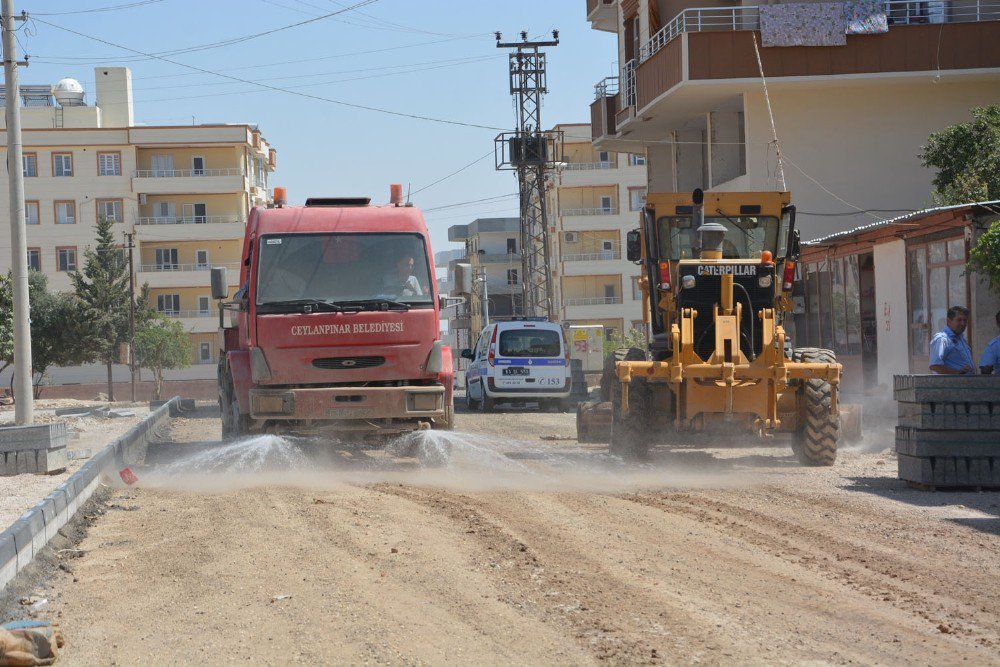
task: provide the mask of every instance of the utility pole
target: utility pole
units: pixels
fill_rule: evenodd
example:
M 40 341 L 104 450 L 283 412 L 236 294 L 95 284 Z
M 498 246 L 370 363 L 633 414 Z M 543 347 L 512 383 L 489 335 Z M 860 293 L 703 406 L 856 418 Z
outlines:
M 562 132 L 542 132 L 540 121 L 541 97 L 547 90 L 545 53 L 538 48 L 558 45 L 558 30 L 552 30 L 552 41 L 528 41 L 526 30 L 520 33 L 521 41 L 504 43 L 500 32 L 495 33 L 497 48 L 513 49 L 509 56 L 509 88 L 517 107 L 518 123 L 516 131 L 502 133 L 495 138 L 495 160 L 497 170 L 516 170 L 518 179 L 520 204 L 520 234 L 522 258 L 522 290 L 521 315 L 543 316 L 551 320 L 556 313 L 553 294 L 549 256 L 550 246 L 544 187 L 544 172 L 562 159 Z
M 18 65 L 27 65 L 27 61 L 20 62 L 16 60 L 15 20 L 23 21 L 28 17 L 25 13 L 15 18 L 13 14 L 13 0 L 2 0 L 2 39 L 5 79 L 7 149 L 8 164 L 13 291 L 15 424 L 20 425 L 33 424 L 33 397 L 31 360 L 30 319 L 27 249 L 25 220 L 20 100 L 17 70 Z
M 131 401 L 136 403 L 136 373 L 137 369 L 135 343 L 135 320 L 136 310 L 135 287 L 134 254 L 133 256 L 134 243 L 133 240 L 134 236 L 134 232 L 125 232 L 125 236 L 127 243 L 129 267 L 130 291 L 129 334 L 129 363 L 131 379 Z

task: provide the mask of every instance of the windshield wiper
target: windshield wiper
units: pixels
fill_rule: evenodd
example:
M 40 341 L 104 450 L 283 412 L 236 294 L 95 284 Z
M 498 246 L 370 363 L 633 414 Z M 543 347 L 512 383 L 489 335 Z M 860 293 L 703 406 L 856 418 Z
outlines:
M 258 310 L 265 310 L 269 312 L 342 312 L 343 308 L 339 305 L 335 303 L 318 299 L 295 299 L 293 300 L 271 301 L 258 304 Z
M 406 303 L 389 299 L 376 299 L 365 299 L 337 301 L 336 305 L 341 306 L 343 310 L 355 307 L 361 310 L 375 310 L 379 311 L 386 310 L 397 310 L 408 311 L 412 306 Z

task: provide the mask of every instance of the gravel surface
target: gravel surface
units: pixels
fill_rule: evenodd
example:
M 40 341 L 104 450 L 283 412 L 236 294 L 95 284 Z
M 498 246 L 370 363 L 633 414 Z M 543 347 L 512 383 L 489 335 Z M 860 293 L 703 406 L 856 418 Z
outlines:
M 54 415 L 54 409 L 79 406 L 82 411 L 88 407 L 109 406 L 109 404 L 70 399 L 42 399 L 35 402 L 35 423 L 42 424 L 65 420 L 70 437 L 66 450 L 77 452 L 90 449 L 92 455 L 124 433 L 148 414 L 148 405 L 137 406 L 121 403 L 110 404 L 116 410 L 130 410 L 136 413 L 134 417 L 105 418 L 93 416 L 83 417 L 64 417 Z M 25 474 L 10 476 L 0 476 L 0 527 L 5 528 L 44 497 L 86 462 L 84 458 L 70 460 L 65 472 L 49 475 Z M 14 424 L 14 413 L 11 407 L 0 412 L 0 427 Z
M 878 429 L 863 445 L 843 451 L 833 468 L 798 468 L 786 443 L 696 443 L 670 451 L 657 448 L 642 466 L 609 457 L 602 446 L 576 444 L 572 415 L 507 411 L 497 414 L 458 414 L 456 434 L 430 433 L 379 452 L 265 436 L 238 444 L 218 443 L 219 421 L 210 414 L 174 421 L 170 442 L 154 447 L 137 487 L 111 490 L 66 566 L 34 585 L 50 602 L 41 615 L 59 621 L 68 641 L 61 664 L 220 663 L 391 663 L 424 664 L 765 663 L 1000 664 L 1000 511 L 997 493 L 926 493 L 910 490 L 896 480 L 890 430 Z

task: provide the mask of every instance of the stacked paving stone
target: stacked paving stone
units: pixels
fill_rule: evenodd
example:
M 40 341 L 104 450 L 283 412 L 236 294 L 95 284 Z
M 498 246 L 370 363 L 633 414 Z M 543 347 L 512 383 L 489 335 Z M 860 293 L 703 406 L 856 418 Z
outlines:
M 64 421 L 48 424 L 0 428 L 0 476 L 10 476 L 28 473 L 47 474 L 64 470 L 68 462 L 67 449 L 68 435 Z
M 894 377 L 894 396 L 898 403 L 898 418 L 896 433 L 899 478 L 914 484 L 931 488 L 942 487 L 1000 487 L 1000 376 L 905 375 Z

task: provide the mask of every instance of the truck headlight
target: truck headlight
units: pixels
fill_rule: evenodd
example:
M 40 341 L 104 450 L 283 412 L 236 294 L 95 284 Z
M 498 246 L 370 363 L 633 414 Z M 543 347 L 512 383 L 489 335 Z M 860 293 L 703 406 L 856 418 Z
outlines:
M 769 274 L 765 274 L 758 277 L 758 285 L 762 288 L 770 288 L 773 282 L 773 277 Z
M 683 289 L 693 289 L 696 285 L 696 280 L 695 276 L 691 275 L 684 275 L 681 280 L 681 284 Z

